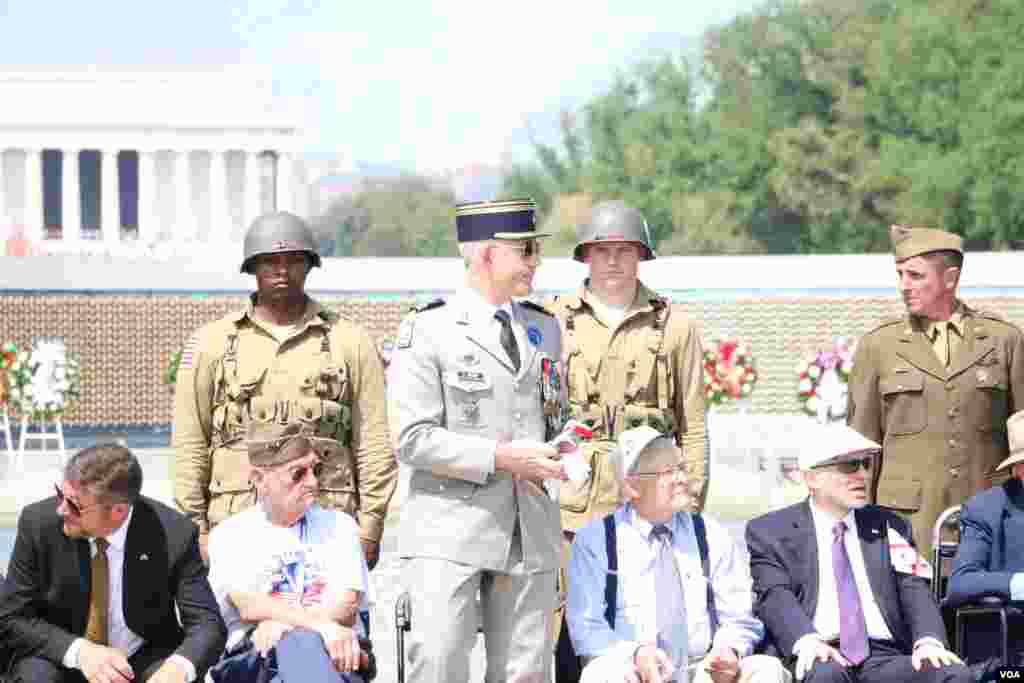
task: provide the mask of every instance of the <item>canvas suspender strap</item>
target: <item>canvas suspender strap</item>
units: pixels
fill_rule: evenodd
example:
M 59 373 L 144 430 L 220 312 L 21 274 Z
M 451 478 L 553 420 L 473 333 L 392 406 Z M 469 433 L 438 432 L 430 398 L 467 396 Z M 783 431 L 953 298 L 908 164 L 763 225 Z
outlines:
M 719 626 L 719 620 L 715 602 L 714 590 L 711 583 L 709 554 L 705 522 L 700 514 L 694 513 L 691 517 L 693 521 L 695 534 L 704 578 L 707 592 L 707 605 L 710 623 L 711 639 L 713 640 Z
M 610 628 L 614 630 L 617 601 L 617 590 L 618 586 L 617 573 L 617 543 L 614 513 L 604 517 L 604 523 L 606 543 L 606 550 L 608 561 L 608 570 L 606 574 L 605 599 L 606 606 L 605 617 Z
M 617 569 L 617 544 L 614 514 L 610 514 L 604 517 L 604 522 L 608 568 L 606 574 L 605 597 L 606 608 L 605 617 L 610 628 L 614 629 L 618 582 Z M 715 603 L 715 599 L 710 577 L 710 565 L 705 522 L 700 514 L 692 514 L 694 529 L 703 573 L 707 587 L 707 603 L 712 641 L 719 627 L 719 619 Z

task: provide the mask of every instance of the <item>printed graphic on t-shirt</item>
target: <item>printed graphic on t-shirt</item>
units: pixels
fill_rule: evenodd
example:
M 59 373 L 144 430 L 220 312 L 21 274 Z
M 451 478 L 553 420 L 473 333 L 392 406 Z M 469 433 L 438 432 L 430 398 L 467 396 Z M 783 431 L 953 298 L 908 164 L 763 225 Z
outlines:
M 326 569 L 311 549 L 307 547 L 278 553 L 272 556 L 268 593 L 272 597 L 286 600 L 296 605 L 304 607 L 322 606 L 327 585 L 327 573 Z

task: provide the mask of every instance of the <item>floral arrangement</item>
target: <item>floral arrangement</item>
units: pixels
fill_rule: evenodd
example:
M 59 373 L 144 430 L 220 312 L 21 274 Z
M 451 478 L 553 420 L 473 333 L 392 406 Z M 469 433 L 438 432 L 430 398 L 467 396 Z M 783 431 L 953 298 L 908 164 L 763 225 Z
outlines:
M 843 338 L 838 338 L 830 349 L 806 355 L 798 365 L 798 397 L 805 412 L 824 422 L 834 419 L 840 419 L 846 417 L 849 374 L 852 370 L 855 344 Z
M 169 359 L 167 368 L 164 374 L 164 383 L 173 388 L 176 384 L 177 376 L 182 357 L 182 350 L 171 352 Z
M 68 356 L 63 342 L 59 340 L 38 340 L 31 351 L 18 351 L 8 371 L 9 404 L 23 414 L 30 415 L 36 419 L 54 417 L 62 414 L 70 402 L 79 397 L 80 369 L 77 361 Z
M 0 348 L 0 410 L 4 409 L 6 405 L 9 393 L 8 375 L 10 374 L 12 365 L 15 363 L 18 355 L 16 345 L 11 342 L 6 342 Z
M 758 377 L 754 360 L 748 345 L 735 339 L 727 337 L 715 340 L 708 344 L 704 353 L 703 372 L 703 381 L 706 400 L 709 405 L 720 405 L 728 401 L 749 397 L 753 390 Z

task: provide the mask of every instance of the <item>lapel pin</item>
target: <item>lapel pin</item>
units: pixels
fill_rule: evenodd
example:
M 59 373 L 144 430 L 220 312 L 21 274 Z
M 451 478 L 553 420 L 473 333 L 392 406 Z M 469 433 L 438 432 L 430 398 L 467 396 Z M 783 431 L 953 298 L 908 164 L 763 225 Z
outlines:
M 147 554 L 144 553 L 139 556 L 139 560 L 142 561 L 147 561 L 149 558 L 148 554 Z

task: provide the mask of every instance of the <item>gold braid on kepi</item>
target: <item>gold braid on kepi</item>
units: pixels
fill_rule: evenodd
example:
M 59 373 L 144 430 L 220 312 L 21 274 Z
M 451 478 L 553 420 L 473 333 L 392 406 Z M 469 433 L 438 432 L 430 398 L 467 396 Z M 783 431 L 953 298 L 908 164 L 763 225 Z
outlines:
M 455 213 L 457 236 L 457 242 L 471 242 L 495 239 L 508 240 L 525 240 L 550 236 L 550 233 L 538 232 L 536 224 L 536 206 L 532 199 L 512 199 L 500 201 L 486 201 L 457 204 Z
M 313 448 L 311 437 L 301 424 L 295 423 L 284 426 L 278 424 L 252 422 L 249 426 L 247 437 L 249 464 L 256 467 L 270 467 L 287 463 L 305 455 Z

